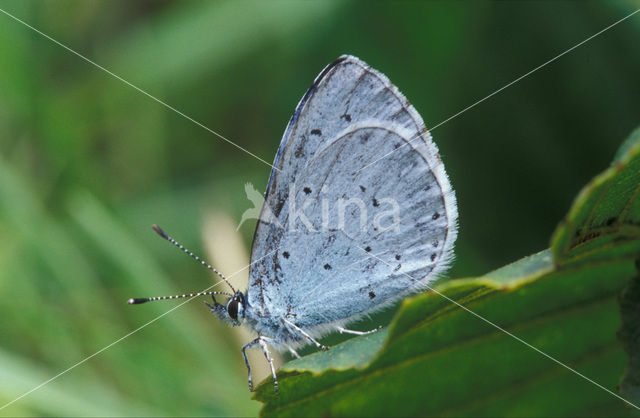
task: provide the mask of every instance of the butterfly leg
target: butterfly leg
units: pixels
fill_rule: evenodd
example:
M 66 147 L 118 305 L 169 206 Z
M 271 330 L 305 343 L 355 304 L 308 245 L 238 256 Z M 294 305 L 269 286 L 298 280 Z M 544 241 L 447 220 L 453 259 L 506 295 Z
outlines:
M 311 342 L 313 343 L 319 348 L 325 351 L 329 350 L 329 347 L 325 346 L 317 341 L 307 333 L 299 327 L 286 319 L 283 319 L 284 322 L 292 327 L 305 337 L 307 339 Z
M 356 335 L 366 335 L 374 333 L 378 331 L 383 327 L 381 326 L 380 326 L 374 329 L 367 331 L 359 331 L 346 329 L 338 326 L 337 329 L 340 333 L 344 333 Z
M 275 395 L 279 395 L 278 383 L 275 370 L 271 356 L 270 356 L 266 342 L 268 339 L 264 337 L 258 337 L 258 341 L 269 364 L 273 378 L 275 390 Z
M 260 339 L 261 338 L 258 338 L 246 344 L 242 347 L 242 352 L 245 363 L 248 370 L 248 380 L 249 390 L 253 392 L 253 383 L 252 378 L 251 367 L 246 353 L 246 349 L 251 347 L 259 343 Z
M 288 349 L 292 355 L 299 359 L 300 358 L 301 358 L 299 354 L 298 354 L 296 350 L 295 351 L 292 347 L 288 346 L 287 347 Z

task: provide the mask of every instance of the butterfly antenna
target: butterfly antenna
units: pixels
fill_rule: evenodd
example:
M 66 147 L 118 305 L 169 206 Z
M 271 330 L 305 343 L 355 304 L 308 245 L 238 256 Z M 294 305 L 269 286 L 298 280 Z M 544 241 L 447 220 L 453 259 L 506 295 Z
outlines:
M 207 292 L 202 292 L 186 294 L 169 296 L 165 296 L 144 298 L 131 298 L 126 302 L 129 304 L 140 304 L 152 301 L 163 300 L 177 299 L 182 298 L 187 298 L 199 296 L 220 294 L 230 296 L 228 297 L 233 297 L 233 295 L 227 292 L 215 291 L 205 291 Z
M 206 267 L 214 273 L 224 280 L 231 289 L 234 294 L 236 291 L 227 278 L 220 272 L 186 248 L 170 236 L 163 231 L 160 227 L 154 224 L 152 228 L 158 235 L 167 240 L 174 245 L 197 261 L 201 264 Z

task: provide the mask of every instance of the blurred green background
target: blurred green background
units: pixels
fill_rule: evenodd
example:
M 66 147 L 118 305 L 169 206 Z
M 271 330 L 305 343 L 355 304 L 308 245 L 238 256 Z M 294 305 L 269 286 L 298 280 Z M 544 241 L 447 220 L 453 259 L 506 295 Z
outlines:
M 171 302 L 132 307 L 125 304 L 126 298 L 198 291 L 217 281 L 208 272 L 153 234 L 148 225 L 156 222 L 198 254 L 206 255 L 229 275 L 245 264 L 255 222 L 247 222 L 235 233 L 242 212 L 252 206 L 243 192 L 246 181 L 263 191 L 271 168 L 0 12 L 0 356 L 0 407 L 176 306 Z M 292 110 L 320 69 L 343 53 L 355 54 L 388 76 L 417 108 L 430 128 L 638 8 L 640 2 L 479 2 L 241 1 L 56 1 L 1 1 L 0 7 L 271 163 Z M 583 184 L 607 166 L 621 142 L 640 121 L 640 13 L 463 114 L 432 130 L 458 197 L 461 227 L 455 265 L 448 277 L 478 275 L 547 247 L 550 235 Z M 250 399 L 240 349 L 243 338 L 217 322 L 197 300 L 171 312 L 1 411 L 0 415 L 256 415 L 261 405 Z

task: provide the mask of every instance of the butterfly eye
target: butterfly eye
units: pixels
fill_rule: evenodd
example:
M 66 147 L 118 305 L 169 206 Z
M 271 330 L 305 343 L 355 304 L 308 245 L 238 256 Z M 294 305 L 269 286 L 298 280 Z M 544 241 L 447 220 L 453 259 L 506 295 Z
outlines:
M 233 320 L 237 320 L 238 312 L 238 307 L 239 303 L 237 300 L 233 299 L 228 303 L 227 308 L 227 310 L 229 315 Z

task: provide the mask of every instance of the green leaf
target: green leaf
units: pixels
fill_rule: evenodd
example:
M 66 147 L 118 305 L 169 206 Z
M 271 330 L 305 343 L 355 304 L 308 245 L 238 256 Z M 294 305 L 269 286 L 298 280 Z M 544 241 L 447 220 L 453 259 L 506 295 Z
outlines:
M 602 259 L 612 257 L 632 257 L 640 252 L 640 200 L 638 196 L 640 189 L 640 128 L 635 130 L 620 148 L 611 166 L 595 178 L 580 192 L 567 216 L 553 235 L 551 244 L 555 262 L 561 265 L 582 261 L 593 262 L 595 258 Z
M 618 336 L 630 358 L 630 360 L 620 385 L 620 392 L 631 401 L 635 403 L 640 403 L 640 359 L 638 355 L 640 352 L 640 340 L 638 336 L 640 333 L 640 275 L 636 275 L 631 281 L 629 285 L 623 292 L 620 298 L 620 307 L 622 318 L 622 324 Z M 636 264 L 637 267 L 640 271 L 640 259 Z
M 633 260 L 640 255 L 639 209 L 636 197 L 640 183 L 640 137 L 637 130 L 623 147 L 612 166 L 589 183 L 578 196 L 567 216 L 553 235 L 551 248 L 525 258 L 481 277 L 453 280 L 441 284 L 431 291 L 405 300 L 389 327 L 379 333 L 350 340 L 325 352 L 319 352 L 286 364 L 279 372 L 280 396 L 275 396 L 271 379 L 258 386 L 255 398 L 263 402 L 262 415 L 292 416 L 309 415 L 591 415 L 605 414 L 630 415 L 635 411 L 614 393 L 622 375 L 627 358 L 615 335 L 621 324 L 617 295 L 638 272 Z M 640 291 L 627 292 L 635 297 Z M 640 380 L 634 371 L 634 382 Z

